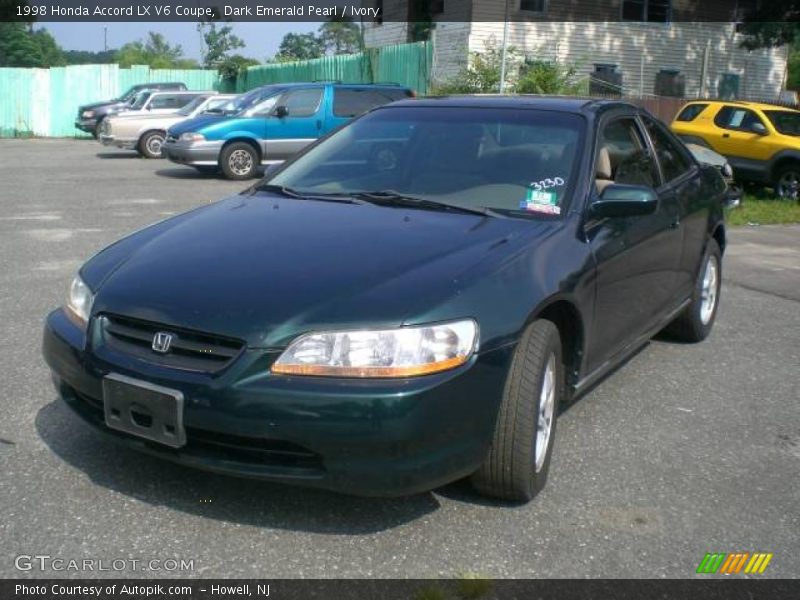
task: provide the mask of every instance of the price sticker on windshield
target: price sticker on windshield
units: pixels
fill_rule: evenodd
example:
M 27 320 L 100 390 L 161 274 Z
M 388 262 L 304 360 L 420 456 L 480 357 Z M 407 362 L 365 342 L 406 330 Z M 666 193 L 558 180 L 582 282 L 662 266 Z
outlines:
M 560 208 L 557 204 L 557 194 L 554 192 L 546 191 L 529 187 L 525 199 L 521 201 L 520 208 L 527 211 L 539 212 L 549 214 L 560 214 Z

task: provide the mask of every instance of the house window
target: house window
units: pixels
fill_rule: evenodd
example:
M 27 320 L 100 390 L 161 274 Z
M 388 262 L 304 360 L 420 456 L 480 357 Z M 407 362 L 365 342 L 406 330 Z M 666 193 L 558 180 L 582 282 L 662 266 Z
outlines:
M 430 0 L 430 13 L 432 16 L 442 14 L 444 11 L 444 0 Z
M 539 13 L 544 13 L 546 9 L 546 0 L 520 0 L 519 9 L 521 11 Z
M 622 19 L 626 21 L 632 21 L 655 22 L 666 23 L 670 21 L 671 4 L 671 0 L 623 0 L 622 7 Z

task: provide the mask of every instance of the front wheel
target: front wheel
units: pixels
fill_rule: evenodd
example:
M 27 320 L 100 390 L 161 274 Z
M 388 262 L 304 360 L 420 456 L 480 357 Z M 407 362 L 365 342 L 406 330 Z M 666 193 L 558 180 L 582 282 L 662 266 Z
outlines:
M 779 198 L 791 200 L 800 200 L 800 163 L 795 163 L 780 168 L 776 174 L 774 188 L 775 193 Z
M 472 476 L 473 487 L 485 495 L 512 501 L 530 501 L 544 486 L 547 479 L 555 433 L 556 419 L 563 388 L 562 346 L 558 329 L 551 321 L 537 320 L 527 327 L 515 352 L 506 383 L 490 451 L 481 467 Z
M 220 167 L 223 173 L 227 178 L 235 180 L 245 180 L 255 177 L 259 161 L 257 152 L 251 145 L 243 142 L 235 142 L 224 148 L 220 160 Z
M 707 248 L 696 279 L 694 290 L 689 306 L 666 328 L 666 332 L 682 341 L 694 343 L 704 340 L 709 334 L 713 326 L 716 317 L 721 289 L 721 252 L 716 240 L 712 239 L 707 243 Z
M 138 150 L 141 156 L 151 159 L 162 158 L 162 149 L 165 139 L 165 133 L 157 131 L 152 131 L 143 135 L 138 144 Z

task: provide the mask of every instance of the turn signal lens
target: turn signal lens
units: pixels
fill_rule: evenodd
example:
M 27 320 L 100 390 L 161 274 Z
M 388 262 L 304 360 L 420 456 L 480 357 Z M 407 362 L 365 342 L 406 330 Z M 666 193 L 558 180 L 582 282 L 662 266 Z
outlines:
M 478 325 L 473 319 L 467 319 L 453 322 L 385 330 L 363 330 L 311 333 L 303 335 L 289 345 L 270 370 L 277 374 L 340 377 L 377 378 L 410 377 L 434 373 L 454 368 L 466 362 L 476 349 L 478 340 Z

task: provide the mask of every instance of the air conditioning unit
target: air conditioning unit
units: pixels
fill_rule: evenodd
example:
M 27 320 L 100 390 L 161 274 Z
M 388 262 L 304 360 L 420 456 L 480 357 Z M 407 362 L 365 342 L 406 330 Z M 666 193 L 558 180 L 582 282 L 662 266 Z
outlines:
M 618 96 L 622 95 L 622 91 L 623 79 L 622 72 L 617 69 L 617 65 L 605 63 L 595 63 L 594 70 L 590 77 L 589 92 L 591 96 Z
M 665 96 L 682 98 L 685 97 L 685 76 L 679 70 L 669 69 L 661 69 L 656 76 L 654 93 L 659 96 Z

